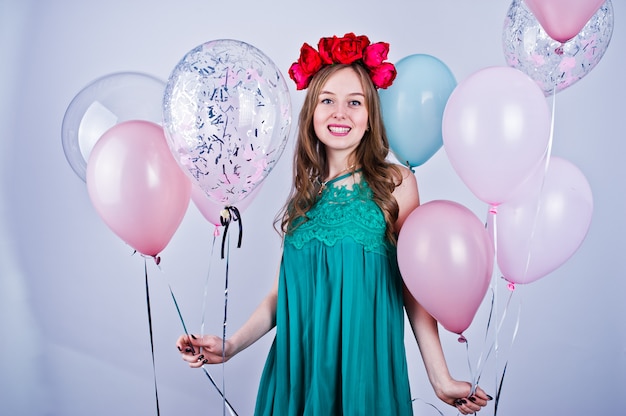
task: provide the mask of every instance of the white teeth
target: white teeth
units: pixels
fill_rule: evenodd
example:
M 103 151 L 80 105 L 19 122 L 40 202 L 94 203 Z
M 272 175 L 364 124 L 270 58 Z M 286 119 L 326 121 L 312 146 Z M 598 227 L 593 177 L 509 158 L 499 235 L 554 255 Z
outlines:
M 347 127 L 329 127 L 329 130 L 334 133 L 344 134 L 349 132 L 351 128 Z

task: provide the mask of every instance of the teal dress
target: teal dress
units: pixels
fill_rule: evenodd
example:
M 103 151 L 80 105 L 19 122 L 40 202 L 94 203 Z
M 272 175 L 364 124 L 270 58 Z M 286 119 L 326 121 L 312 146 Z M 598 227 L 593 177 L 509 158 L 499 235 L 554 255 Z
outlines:
M 338 187 L 329 182 L 315 205 L 308 213 L 308 219 L 284 238 L 284 249 L 279 278 L 275 337 L 262 375 L 254 415 L 292 416 L 369 415 L 412 415 L 412 409 L 404 343 L 403 287 L 397 264 L 395 249 L 386 238 L 383 214 L 372 198 L 372 191 L 359 174 L 360 180 L 350 190 L 346 186 Z M 346 174 L 333 181 L 344 179 Z

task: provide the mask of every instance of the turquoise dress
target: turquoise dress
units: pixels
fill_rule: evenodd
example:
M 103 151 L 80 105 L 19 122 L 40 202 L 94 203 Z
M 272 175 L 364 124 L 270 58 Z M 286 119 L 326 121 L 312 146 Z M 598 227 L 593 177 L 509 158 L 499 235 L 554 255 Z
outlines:
M 254 415 L 292 416 L 369 415 L 412 415 L 412 409 L 404 343 L 403 287 L 397 264 L 395 249 L 386 238 L 383 214 L 372 198 L 372 192 L 362 176 L 358 175 L 361 179 L 349 189 L 345 186 L 339 187 L 329 182 L 315 205 L 308 213 L 309 219 L 284 238 L 284 249 L 279 278 L 275 337 L 262 375 Z M 346 174 L 333 181 L 345 179 Z

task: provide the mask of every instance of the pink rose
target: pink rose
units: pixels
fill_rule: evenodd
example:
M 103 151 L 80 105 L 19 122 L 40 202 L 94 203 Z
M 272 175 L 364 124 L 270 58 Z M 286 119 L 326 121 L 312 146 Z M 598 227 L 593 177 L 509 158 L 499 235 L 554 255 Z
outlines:
M 376 67 L 369 69 L 370 76 L 375 86 L 378 88 L 386 89 L 388 87 L 392 84 L 397 74 L 395 67 L 392 63 L 385 62 L 380 65 Z
M 364 50 L 363 55 L 363 61 L 366 67 L 371 68 L 377 67 L 381 65 L 387 58 L 388 53 L 389 49 L 389 44 L 384 42 L 379 42 L 370 45 Z
M 288 71 L 290 77 L 296 84 L 297 91 L 298 90 L 306 89 L 312 77 L 312 75 L 304 71 L 301 65 L 297 61 L 291 65 Z

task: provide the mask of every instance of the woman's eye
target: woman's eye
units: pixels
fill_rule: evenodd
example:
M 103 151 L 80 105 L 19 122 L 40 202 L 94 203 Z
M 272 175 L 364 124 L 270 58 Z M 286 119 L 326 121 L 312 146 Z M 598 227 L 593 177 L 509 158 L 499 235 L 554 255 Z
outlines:
M 350 105 L 353 106 L 360 106 L 361 104 L 361 102 L 357 100 L 352 100 L 351 102 L 350 100 Z
M 321 103 L 324 104 L 328 104 L 332 103 L 332 100 L 328 98 L 323 98 L 322 100 L 321 98 Z

